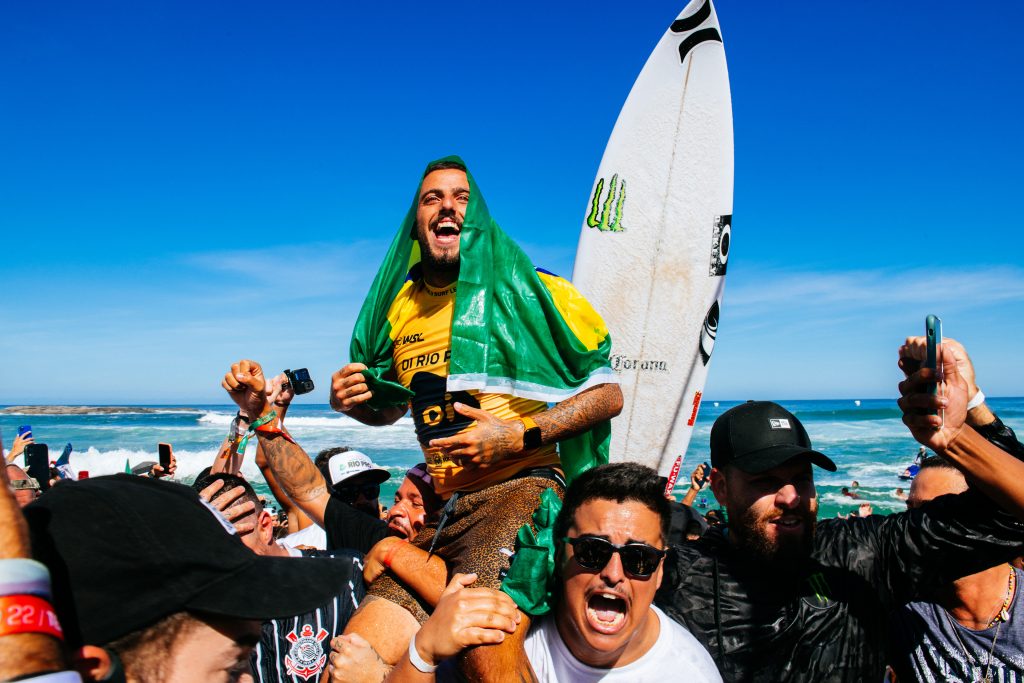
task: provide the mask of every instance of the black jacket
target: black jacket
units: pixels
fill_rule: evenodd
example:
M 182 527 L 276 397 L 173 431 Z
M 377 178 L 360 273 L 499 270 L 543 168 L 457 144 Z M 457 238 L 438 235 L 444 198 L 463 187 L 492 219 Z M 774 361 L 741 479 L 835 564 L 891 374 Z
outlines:
M 736 551 L 719 529 L 712 529 L 699 541 L 674 546 L 666 561 L 666 576 L 655 602 L 674 619 L 685 625 L 712 655 L 725 681 L 882 681 L 890 611 L 929 588 L 1018 556 L 1024 540 L 1024 526 L 979 494 L 970 491 L 956 496 L 943 496 L 911 511 L 885 516 L 825 520 L 818 523 L 811 557 L 784 578 L 770 578 Z M 1007 443 L 1012 451 L 1020 452 L 1019 444 Z

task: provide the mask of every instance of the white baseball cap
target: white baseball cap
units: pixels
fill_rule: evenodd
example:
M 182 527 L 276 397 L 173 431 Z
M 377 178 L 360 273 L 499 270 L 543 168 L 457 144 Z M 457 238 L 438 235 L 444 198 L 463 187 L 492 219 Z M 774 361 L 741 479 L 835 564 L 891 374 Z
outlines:
M 361 483 L 375 483 L 380 484 L 392 477 L 389 471 L 374 464 L 368 456 L 358 451 L 350 450 L 333 456 L 328 460 L 328 468 L 331 484 L 335 486 L 346 483 L 354 483 L 353 479 L 358 478 Z

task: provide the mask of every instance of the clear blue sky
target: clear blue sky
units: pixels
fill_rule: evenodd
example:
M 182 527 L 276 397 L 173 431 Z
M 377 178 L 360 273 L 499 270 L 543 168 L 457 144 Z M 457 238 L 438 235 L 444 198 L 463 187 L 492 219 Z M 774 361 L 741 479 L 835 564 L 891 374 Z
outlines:
M 254 357 L 274 369 L 307 365 L 321 386 L 313 398 L 323 403 L 329 374 L 345 362 L 353 318 L 426 160 L 455 151 L 469 161 L 496 219 L 544 267 L 569 275 L 591 182 L 620 106 L 653 45 L 686 2 L 344 3 L 112 2 L 7 4 L 0 27 L 0 63 L 6 64 L 0 106 L 0 230 L 5 248 L 0 280 L 0 403 L 220 403 L 219 375 L 238 357 Z M 1024 394 L 1024 270 L 1020 213 L 1024 138 L 1021 134 L 1024 8 L 1017 2 L 777 3 L 721 0 L 717 5 L 729 63 L 735 118 L 736 176 L 732 251 L 720 332 L 706 392 L 709 398 L 885 397 L 895 394 L 897 343 L 934 311 L 975 355 L 983 387 L 991 396 Z

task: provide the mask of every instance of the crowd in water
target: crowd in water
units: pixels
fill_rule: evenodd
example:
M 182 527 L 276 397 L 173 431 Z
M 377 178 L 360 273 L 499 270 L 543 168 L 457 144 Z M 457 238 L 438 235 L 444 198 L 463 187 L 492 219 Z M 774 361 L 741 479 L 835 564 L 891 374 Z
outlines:
M 900 348 L 900 409 L 911 436 L 937 455 L 923 460 L 908 492 L 906 512 L 819 519 L 815 471 L 837 471 L 832 458 L 814 447 L 800 419 L 773 401 L 750 401 L 723 412 L 710 428 L 710 462 L 695 469 L 685 500 L 673 501 L 665 478 L 640 463 L 605 463 L 609 421 L 622 410 L 623 397 L 608 364 L 609 342 L 598 315 L 566 280 L 535 271 L 494 223 L 462 161 L 450 157 L 427 166 L 411 207 L 358 318 L 348 364 L 331 375 L 331 407 L 367 425 L 390 425 L 411 409 L 424 462 L 409 470 L 385 514 L 378 495 L 388 472 L 357 451 L 338 448 L 311 457 L 288 431 L 287 411 L 299 386 L 293 376 L 266 377 L 258 361 L 240 360 L 227 368 L 221 384 L 239 411 L 210 467 L 189 486 L 175 482 L 172 458 L 136 473 L 75 480 L 28 475 L 17 463 L 7 464 L 0 500 L 0 681 L 428 681 L 433 679 L 581 681 L 743 681 L 1020 680 L 1024 673 L 1024 629 L 1019 564 L 1024 528 L 1024 447 L 986 404 L 965 348 L 951 339 L 942 344 L 938 368 L 928 366 L 925 338 L 909 337 Z M 501 394 L 471 371 L 448 376 L 456 342 L 470 350 L 457 358 L 463 371 L 480 348 L 486 369 L 510 378 L 526 362 L 553 364 Z M 253 439 L 259 467 L 284 513 L 276 522 L 240 472 L 247 444 Z M 701 517 L 690 505 L 706 480 L 724 511 Z M 531 302 L 531 315 L 487 329 L 486 322 L 523 313 L 507 302 L 512 288 Z M 470 298 L 457 300 L 461 262 L 475 262 Z M 513 349 L 499 337 L 514 321 L 519 332 Z M 32 440 L 22 434 L 12 451 Z

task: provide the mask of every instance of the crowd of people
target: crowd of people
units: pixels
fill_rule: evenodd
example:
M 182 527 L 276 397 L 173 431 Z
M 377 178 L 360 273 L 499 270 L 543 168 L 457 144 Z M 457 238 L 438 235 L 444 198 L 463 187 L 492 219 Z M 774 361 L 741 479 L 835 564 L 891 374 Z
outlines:
M 6 466 L 0 498 L 0 681 L 420 681 L 441 680 L 643 681 L 647 680 L 744 681 L 1019 680 L 1024 673 L 1024 614 L 1018 608 L 1024 526 L 1024 446 L 986 405 L 965 348 L 950 339 L 943 344 L 941 392 L 936 371 L 923 366 L 925 340 L 911 337 L 900 347 L 900 408 L 911 435 L 937 455 L 922 462 L 902 512 L 819 519 L 815 469 L 837 470 L 831 457 L 815 449 L 798 417 L 772 401 L 743 402 L 717 417 L 710 434 L 710 462 L 694 468 L 684 500 L 672 500 L 664 476 L 638 463 L 607 462 L 608 423 L 622 408 L 622 395 L 607 364 L 608 336 L 599 317 L 566 280 L 507 261 L 515 246 L 491 219 L 476 184 L 460 160 L 451 158 L 429 165 L 357 322 L 349 362 L 331 377 L 331 407 L 368 425 L 389 425 L 411 409 L 423 461 L 407 471 L 388 510 L 380 504 L 380 486 L 391 474 L 358 451 L 339 446 L 311 457 L 288 431 L 286 415 L 294 394 L 286 376 L 267 377 L 256 360 L 238 360 L 227 369 L 221 384 L 239 411 L 212 464 L 188 486 L 173 480 L 174 467 L 60 483 L 41 494 L 18 465 Z M 545 317 L 510 350 L 478 324 L 508 308 L 510 280 Z M 256 461 L 283 515 L 276 521 L 240 470 L 248 442 L 256 439 Z M 517 375 L 516 357 L 547 357 L 554 368 L 533 376 Z M 701 516 L 692 505 L 707 481 L 721 508 Z M 465 348 L 493 350 L 478 373 Z

